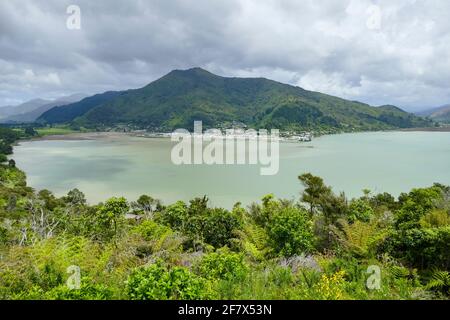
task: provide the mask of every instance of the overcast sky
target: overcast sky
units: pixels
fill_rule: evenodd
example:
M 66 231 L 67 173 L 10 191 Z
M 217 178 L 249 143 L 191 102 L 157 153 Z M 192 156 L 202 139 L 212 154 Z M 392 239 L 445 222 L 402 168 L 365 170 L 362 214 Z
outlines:
M 305 88 L 376 105 L 393 104 L 411 111 L 450 103 L 450 1 L 446 0 L 253 0 L 109 0 L 105 1 L 71 0 L 0 0 L 0 105 L 16 104 L 32 98 L 54 98 L 73 93 L 95 93 L 111 90 L 141 87 L 174 69 L 182 69 L 199 66 L 220 75 L 232 76 L 265 77 Z M 67 7 L 73 3 L 81 8 L 81 29 L 67 29 Z

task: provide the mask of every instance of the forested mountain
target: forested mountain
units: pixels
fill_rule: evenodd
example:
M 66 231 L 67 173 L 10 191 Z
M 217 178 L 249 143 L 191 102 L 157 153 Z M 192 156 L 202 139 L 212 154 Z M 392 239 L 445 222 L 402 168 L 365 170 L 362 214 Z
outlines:
M 262 78 L 230 78 L 218 76 L 200 68 L 186 70 L 176 70 L 140 89 L 97 95 L 83 100 L 78 103 L 59 108 L 52 109 L 40 116 L 39 121 L 49 123 L 57 123 L 75 121 L 80 124 L 88 126 L 126 124 L 133 124 L 141 127 L 171 129 L 182 127 L 191 128 L 194 120 L 202 120 L 205 126 L 218 126 L 237 121 L 256 127 L 287 129 L 314 129 L 331 128 L 365 130 L 431 126 L 433 122 L 413 115 L 393 106 L 374 107 L 358 102 L 343 99 Z

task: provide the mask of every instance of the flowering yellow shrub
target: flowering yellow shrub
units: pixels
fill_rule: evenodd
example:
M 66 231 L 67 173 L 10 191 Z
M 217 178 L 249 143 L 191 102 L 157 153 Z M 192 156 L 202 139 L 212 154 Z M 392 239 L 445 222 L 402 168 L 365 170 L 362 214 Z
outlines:
M 342 270 L 330 275 L 323 274 L 318 285 L 318 291 L 320 299 L 329 300 L 336 300 L 343 299 L 343 289 L 345 272 L 346 271 Z

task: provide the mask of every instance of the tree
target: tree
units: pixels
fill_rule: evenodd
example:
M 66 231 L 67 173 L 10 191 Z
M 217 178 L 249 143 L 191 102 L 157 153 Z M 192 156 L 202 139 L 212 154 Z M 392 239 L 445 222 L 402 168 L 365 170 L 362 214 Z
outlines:
M 313 236 L 312 223 L 306 210 L 293 207 L 289 207 L 285 208 L 282 208 L 273 214 L 267 226 L 267 231 L 269 238 L 269 243 L 275 253 L 287 257 L 311 251 L 313 248 L 314 237 Z
M 395 199 L 391 194 L 385 192 L 376 195 L 369 199 L 370 202 L 373 207 L 379 207 L 384 206 L 388 209 L 390 210 L 394 210 L 398 208 L 398 204 Z
M 276 199 L 273 194 L 267 194 L 262 199 L 262 206 L 254 203 L 250 206 L 250 215 L 252 219 L 255 223 L 261 227 L 266 227 L 273 214 L 282 207 L 289 207 L 293 205 L 293 201 L 280 200 Z
M 188 216 L 187 212 L 188 208 L 185 202 L 181 201 L 177 201 L 176 203 L 168 206 L 161 212 L 156 215 L 155 220 L 160 223 L 169 226 L 174 230 L 181 231 Z
M 44 207 L 48 210 L 53 210 L 57 207 L 62 204 L 62 201 L 54 196 L 52 192 L 46 189 L 45 189 L 38 191 L 38 196 L 39 200 L 43 201 L 44 205 Z
M 8 163 L 9 167 L 14 168 L 16 167 L 16 163 L 15 160 L 11 159 L 8 161 Z
M 13 154 L 12 153 L 13 149 L 11 145 L 6 143 L 2 141 L 0 141 L 0 154 L 5 155 Z M 5 160 L 1 161 L 3 162 L 7 161 Z M 6 160 L 6 157 L 5 158 Z
M 321 211 L 323 217 L 326 224 L 330 225 L 334 225 L 339 220 L 337 219 L 346 218 L 348 213 L 348 205 L 347 200 L 344 193 L 340 193 L 339 195 L 335 195 L 334 193 L 330 192 L 323 195 L 319 198 L 318 205 Z
M 391 231 L 385 239 L 378 245 L 378 251 L 387 252 L 394 257 L 398 258 L 410 265 L 423 269 L 436 267 L 446 270 L 450 269 L 450 225 L 436 228 L 415 228 L 396 230 Z
M 106 203 L 100 206 L 97 212 L 96 218 L 97 226 L 98 237 L 103 240 L 108 240 L 115 239 L 121 230 L 125 223 L 125 214 L 128 212 L 129 208 L 128 204 L 125 198 L 121 197 L 119 198 L 113 197 L 106 201 Z
M 32 127 L 26 127 L 24 131 L 25 135 L 33 137 L 38 135 L 38 132 Z
M 201 233 L 203 241 L 217 248 L 231 245 L 231 241 L 235 236 L 234 232 L 242 227 L 242 222 L 239 216 L 237 216 L 235 211 L 230 211 L 220 208 L 213 208 L 207 210 L 201 220 Z
M 359 221 L 368 222 L 374 214 L 374 211 L 369 202 L 365 197 L 363 197 L 359 199 L 355 199 L 350 202 L 348 216 L 348 221 L 352 223 L 359 220 Z
M 142 213 L 148 218 L 152 220 L 154 211 L 162 208 L 161 202 L 159 200 L 155 199 L 150 196 L 146 195 L 141 195 L 137 200 L 137 201 L 132 203 L 131 205 L 133 209 L 138 213 Z
M 429 188 L 424 188 L 414 189 L 407 194 L 403 192 L 399 197 L 399 201 L 400 209 L 396 213 L 396 227 L 403 229 L 418 228 L 420 225 L 420 219 L 427 213 L 436 207 L 437 202 L 443 198 L 443 192 L 441 188 L 437 186 L 434 186 Z
M 86 204 L 86 199 L 84 193 L 79 190 L 80 189 L 75 188 L 71 190 L 70 190 L 64 198 L 65 201 L 70 204 L 76 206 L 78 206 Z
M 56 228 L 60 224 L 60 220 L 49 210 L 38 201 L 30 199 L 26 205 L 26 208 L 29 213 L 29 225 L 32 232 L 31 237 L 29 237 L 26 227 L 23 231 L 22 239 L 20 242 L 21 245 L 31 238 L 33 241 L 51 238 Z
M 0 141 L 2 141 L 4 145 L 10 145 L 16 141 L 19 137 L 19 136 L 18 132 L 8 128 L 0 127 Z
M 240 229 L 242 225 L 242 218 L 238 210 L 229 211 L 221 208 L 207 208 L 208 197 L 191 199 L 189 206 L 180 201 L 168 207 L 156 216 L 156 220 L 160 223 L 168 225 L 174 230 L 180 231 L 189 238 L 189 244 L 195 248 L 199 244 L 205 243 L 213 246 L 217 248 L 231 244 L 231 240 L 235 237 L 234 234 L 235 230 Z
M 315 176 L 310 173 L 306 173 L 299 176 L 298 179 L 301 181 L 305 188 L 303 192 L 301 200 L 306 203 L 310 204 L 310 211 L 311 215 L 315 213 L 313 212 L 320 203 L 321 198 L 331 193 L 331 188 L 325 185 L 323 179 L 319 177 Z

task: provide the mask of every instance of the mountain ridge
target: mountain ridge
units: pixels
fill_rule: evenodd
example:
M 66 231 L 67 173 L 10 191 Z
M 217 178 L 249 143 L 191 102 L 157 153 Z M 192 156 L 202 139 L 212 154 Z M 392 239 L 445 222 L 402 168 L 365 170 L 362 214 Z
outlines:
M 53 100 L 44 99 L 38 98 L 30 100 L 18 105 L 1 107 L 0 110 L 0 123 L 8 123 L 6 124 L 21 123 L 34 122 L 38 117 L 48 110 L 54 107 L 59 105 L 63 105 L 73 103 L 85 97 L 85 94 L 78 93 L 65 96 L 61 97 L 57 99 Z

